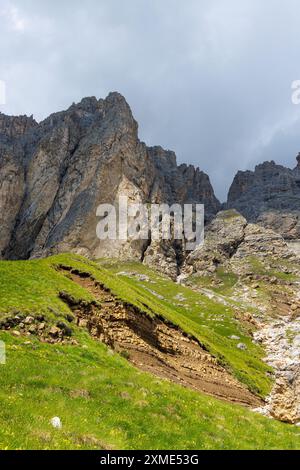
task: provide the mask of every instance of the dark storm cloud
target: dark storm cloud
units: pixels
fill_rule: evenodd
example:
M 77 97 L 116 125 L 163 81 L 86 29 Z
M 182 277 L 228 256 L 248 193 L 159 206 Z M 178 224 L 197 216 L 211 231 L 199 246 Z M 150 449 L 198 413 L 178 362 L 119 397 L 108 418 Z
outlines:
M 289 166 L 294 166 L 296 153 L 300 150 L 300 107 L 291 103 L 291 82 L 300 78 L 300 43 L 299 26 L 300 4 L 297 0 L 278 1 L 274 0 L 186 0 L 99 0 L 75 1 L 1 0 L 0 9 L 0 78 L 7 82 L 7 104 L 0 109 L 7 114 L 32 114 L 40 120 L 52 112 L 68 107 L 71 103 L 89 95 L 105 97 L 111 89 L 121 92 L 129 103 L 140 126 L 140 137 L 149 144 L 158 144 L 176 151 L 179 162 L 186 161 L 197 165 L 210 175 L 218 195 L 223 199 L 236 169 L 252 168 L 256 163 L 265 159 L 272 159 Z

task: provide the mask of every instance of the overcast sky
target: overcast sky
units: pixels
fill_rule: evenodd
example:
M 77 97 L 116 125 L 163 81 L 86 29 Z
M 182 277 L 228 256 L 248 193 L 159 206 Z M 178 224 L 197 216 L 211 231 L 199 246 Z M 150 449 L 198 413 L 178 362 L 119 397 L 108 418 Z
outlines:
M 175 151 L 179 162 L 193 163 L 209 174 L 218 197 L 223 200 L 234 175 L 238 169 L 253 169 L 257 162 L 271 159 L 294 168 L 296 155 L 300 149 L 300 106 L 293 105 L 291 99 L 291 83 L 300 78 L 300 35 L 299 30 L 300 0 L 139 0 L 0 0 L 0 79 L 6 81 L 7 103 L 0 108 L 6 114 L 33 114 L 38 121 L 53 112 L 64 109 L 84 96 L 105 97 L 109 91 L 118 91 L 126 97 L 139 124 L 140 138 L 150 145 L 158 144 Z

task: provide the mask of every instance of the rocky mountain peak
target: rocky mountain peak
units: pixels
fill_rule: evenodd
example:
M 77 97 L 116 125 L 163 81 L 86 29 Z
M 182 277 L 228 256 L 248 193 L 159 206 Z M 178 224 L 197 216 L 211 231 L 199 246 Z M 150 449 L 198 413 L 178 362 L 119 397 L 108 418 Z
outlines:
M 206 204 L 206 213 L 209 220 L 219 209 L 220 203 L 216 198 L 207 175 L 192 166 L 177 165 L 175 153 L 157 146 L 149 148 L 138 139 L 138 126 L 124 97 L 113 91 L 104 100 L 93 97 L 83 98 L 79 103 L 71 105 L 67 110 L 52 114 L 38 125 L 32 118 L 23 117 L 17 118 L 0 115 L 0 131 L 10 138 L 22 135 L 17 147 L 12 141 L 0 142 L 0 197 L 3 220 L 0 229 L 0 249 L 4 258 L 23 259 L 64 251 L 73 251 L 90 256 L 112 256 L 142 259 L 150 241 L 132 244 L 115 241 L 100 242 L 96 236 L 97 217 L 96 210 L 100 203 L 116 203 L 120 195 L 127 195 L 132 202 L 183 203 L 191 202 Z
M 266 162 L 256 166 L 254 171 L 239 171 L 236 175 L 230 188 L 227 201 L 227 208 L 235 208 L 245 216 L 248 221 L 260 223 L 266 227 L 275 229 L 287 239 L 300 239 L 300 174 L 299 170 L 300 154 L 297 158 L 298 165 L 294 170 L 275 163 L 274 161 Z

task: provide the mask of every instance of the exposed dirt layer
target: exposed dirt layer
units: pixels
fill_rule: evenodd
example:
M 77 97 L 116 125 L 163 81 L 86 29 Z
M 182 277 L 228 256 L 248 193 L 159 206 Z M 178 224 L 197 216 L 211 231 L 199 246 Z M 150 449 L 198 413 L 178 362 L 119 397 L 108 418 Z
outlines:
M 196 340 L 189 337 L 177 327 L 161 319 L 151 317 L 129 305 L 125 305 L 117 299 L 105 288 L 92 278 L 82 274 L 71 272 L 72 280 L 89 291 L 97 299 L 97 303 L 86 306 L 75 304 L 69 299 L 64 296 L 61 297 L 69 304 L 76 316 L 76 321 L 79 326 L 87 328 L 92 336 L 107 344 L 115 350 L 124 354 L 127 359 L 137 367 L 143 370 L 193 389 L 215 396 L 224 400 L 241 404 L 251 407 L 261 405 L 262 401 L 241 384 L 226 370 L 218 364 L 216 359 L 209 354 Z

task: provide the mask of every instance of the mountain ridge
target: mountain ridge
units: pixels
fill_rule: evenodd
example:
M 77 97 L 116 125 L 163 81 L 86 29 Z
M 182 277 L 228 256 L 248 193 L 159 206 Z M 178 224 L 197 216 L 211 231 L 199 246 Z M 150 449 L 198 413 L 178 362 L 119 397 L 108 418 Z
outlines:
M 101 203 L 114 203 L 119 194 L 124 194 L 140 202 L 189 203 L 194 201 L 205 203 L 207 219 L 211 219 L 221 206 L 215 195 L 208 176 L 191 165 L 177 165 L 175 154 L 160 147 L 148 147 L 138 139 L 138 126 L 124 97 L 116 92 L 109 94 L 106 99 L 84 98 L 80 103 L 71 105 L 67 110 L 53 114 L 38 124 L 30 117 L 7 117 L 0 115 L 0 145 L 1 165 L 0 197 L 3 222 L 1 229 L 1 256 L 6 259 L 25 259 L 61 251 L 78 251 L 89 256 L 99 256 L 104 252 L 115 253 L 119 256 L 128 251 L 135 258 L 141 258 L 146 246 L 142 243 L 132 245 L 117 243 L 100 246 L 96 236 L 96 208 Z
M 71 251 L 91 257 L 109 256 L 142 260 L 146 263 L 167 266 L 174 279 L 180 272 L 180 267 L 187 254 L 183 243 L 168 242 L 158 244 L 148 240 L 122 242 L 118 240 L 99 241 L 96 236 L 96 208 L 101 203 L 117 204 L 119 195 L 126 195 L 133 202 L 178 204 L 195 203 L 204 203 L 206 222 L 210 222 L 220 210 L 233 208 L 239 211 L 247 220 L 278 232 L 286 239 L 297 243 L 300 238 L 300 153 L 297 157 L 297 166 L 293 169 L 287 168 L 272 161 L 257 165 L 253 171 L 238 171 L 229 190 L 227 202 L 222 205 L 216 197 L 208 175 L 192 165 L 177 164 L 176 154 L 159 146 L 149 147 L 138 138 L 138 125 L 125 98 L 117 92 L 112 92 L 104 99 L 88 97 L 64 110 L 52 114 L 40 122 L 35 121 L 33 116 L 8 116 L 0 114 L 0 207 L 2 216 L 0 250 L 3 259 L 24 259 Z

